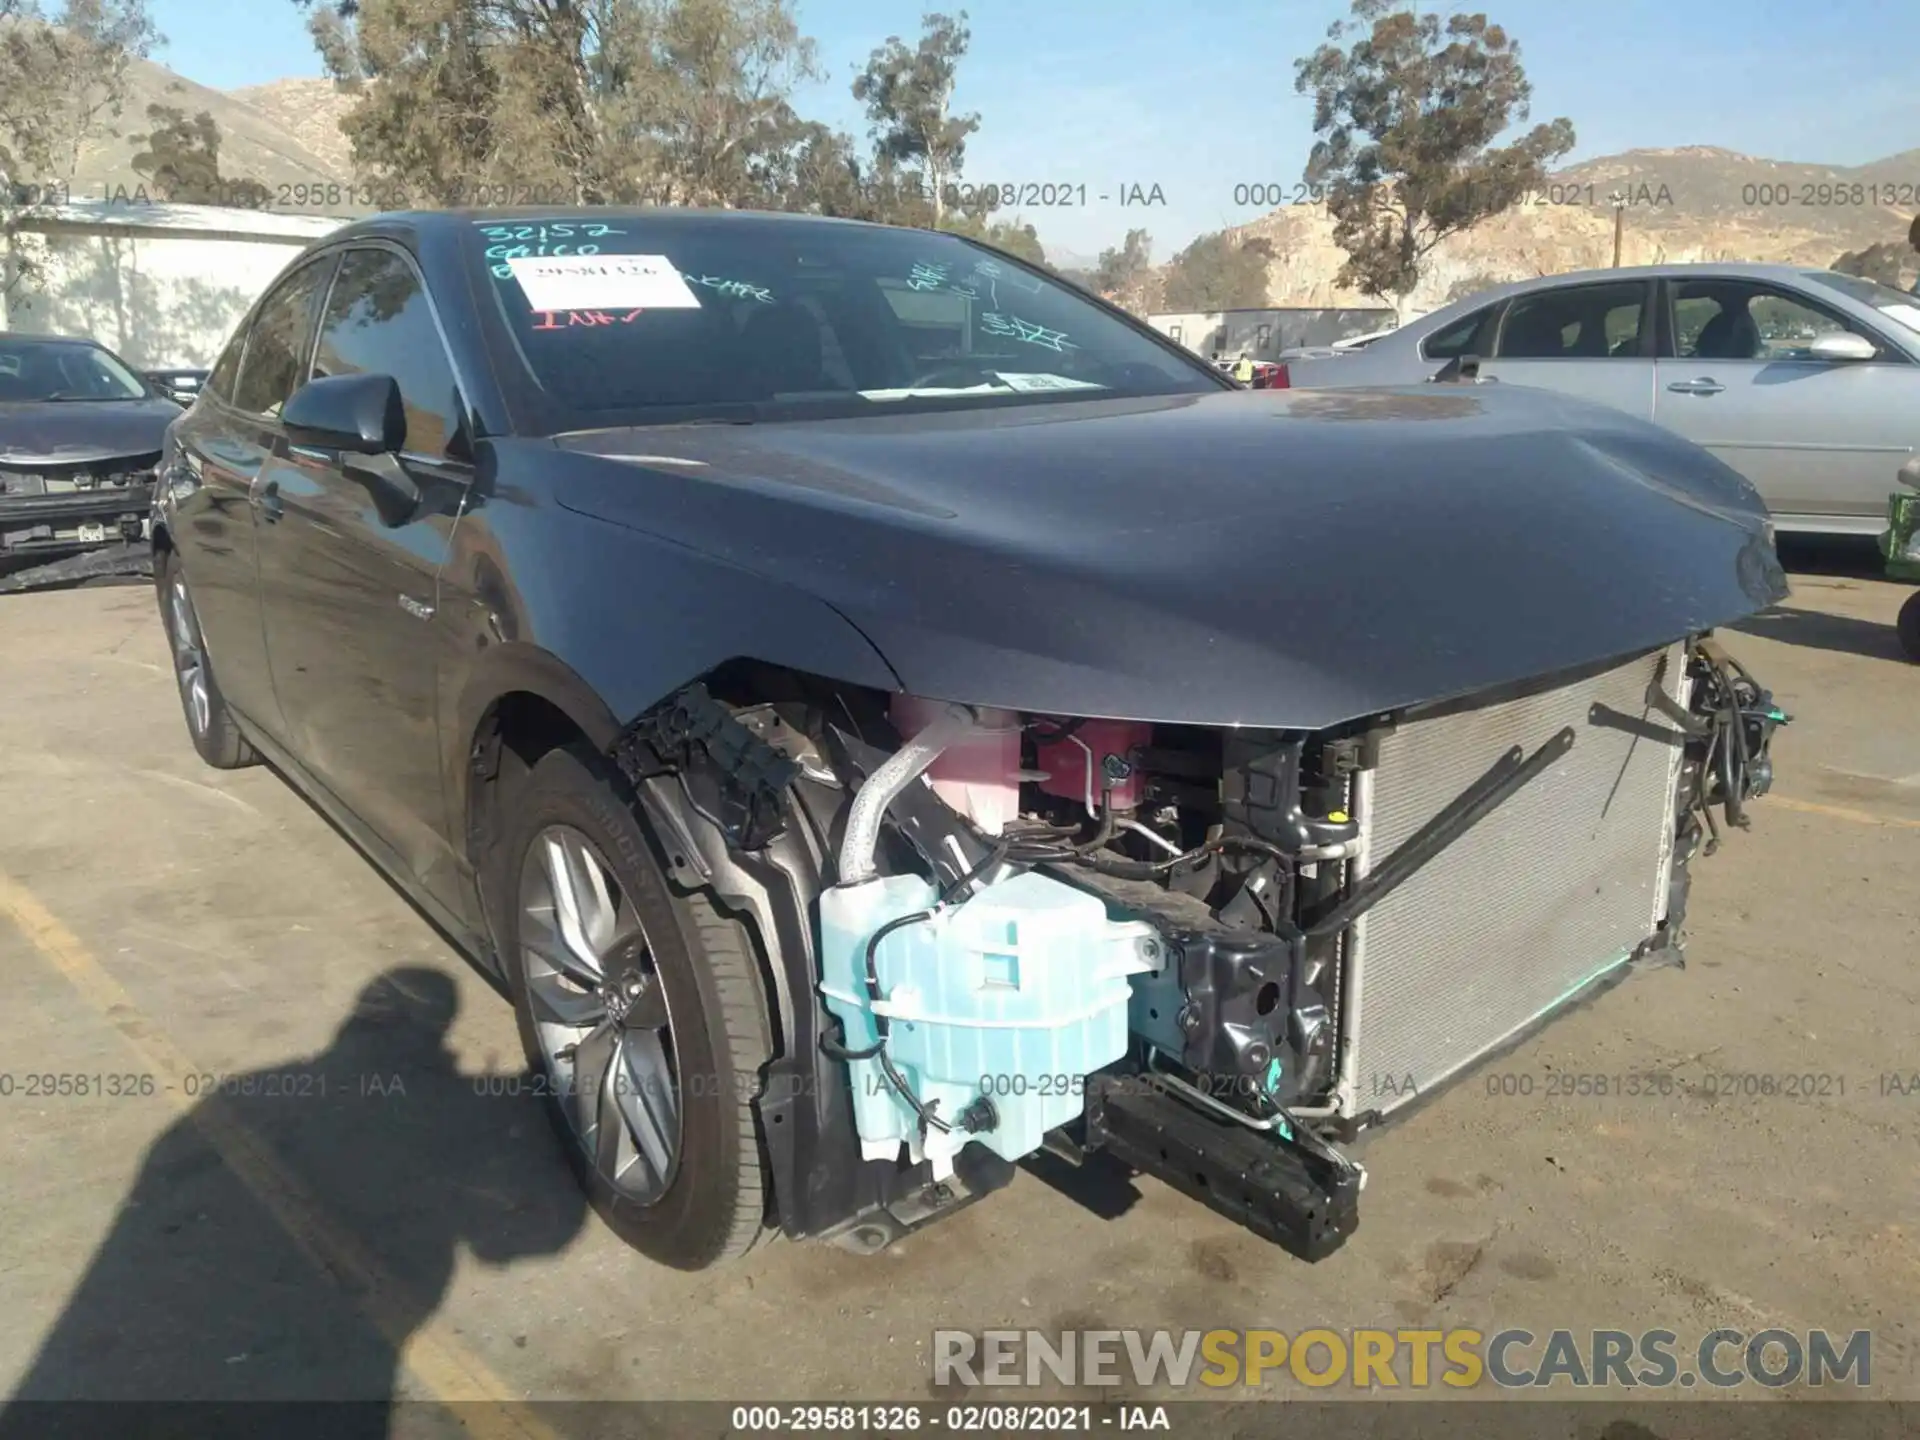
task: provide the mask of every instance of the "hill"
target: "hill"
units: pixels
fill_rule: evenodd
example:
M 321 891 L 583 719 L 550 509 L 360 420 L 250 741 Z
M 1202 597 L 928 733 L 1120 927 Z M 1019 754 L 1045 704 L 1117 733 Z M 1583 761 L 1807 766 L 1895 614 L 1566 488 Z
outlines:
M 323 78 L 293 78 L 235 89 L 226 94 L 271 120 L 326 166 L 335 178 L 346 180 L 355 174 L 351 145 L 339 126 L 354 102 L 353 97 L 340 91 L 333 81 Z
M 1920 198 L 1920 152 L 1908 152 L 1856 167 L 1780 162 L 1711 147 L 1636 150 L 1586 161 L 1557 172 L 1536 196 L 1437 246 L 1409 306 L 1416 312 L 1438 307 L 1458 287 L 1612 264 L 1616 196 L 1621 197 L 1622 265 L 1721 260 L 1769 261 L 1827 266 L 1842 254 L 1878 242 L 1904 243 Z M 1334 283 L 1344 257 L 1332 238 L 1333 223 L 1322 205 L 1298 205 L 1277 210 L 1230 232 L 1238 238 L 1264 237 L 1274 248 L 1268 275 L 1268 304 L 1319 307 L 1378 303 Z M 1164 265 L 1142 287 L 1136 303 L 1152 308 Z
M 335 118 L 303 127 L 287 123 L 296 118 L 289 105 L 276 110 L 248 99 L 245 92 L 226 93 L 187 80 L 158 63 L 136 60 L 129 77 L 129 93 L 118 117 L 109 117 L 108 130 L 82 148 L 72 188 L 76 198 L 135 193 L 143 181 L 131 163 L 141 147 L 136 138 L 150 130 L 146 107 L 151 104 L 169 105 L 191 116 L 203 110 L 212 115 L 221 136 L 221 172 L 224 177 L 258 179 L 280 196 L 280 186 L 348 181 L 352 174 L 338 159 L 344 143 Z M 291 81 L 253 89 L 279 92 L 283 86 L 318 84 L 331 89 L 330 82 Z M 315 206 L 290 205 L 281 208 L 313 210 Z M 315 141 L 312 149 L 302 138 L 303 132 Z

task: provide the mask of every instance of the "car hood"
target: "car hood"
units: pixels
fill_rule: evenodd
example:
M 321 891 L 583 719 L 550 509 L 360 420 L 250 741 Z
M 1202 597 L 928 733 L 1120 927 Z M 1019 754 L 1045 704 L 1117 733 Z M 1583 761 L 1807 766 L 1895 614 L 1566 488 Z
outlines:
M 181 407 L 163 398 L 128 401 L 91 401 L 16 403 L 0 404 L 0 466 L 63 465 L 158 452 L 168 424 L 182 413 Z
M 661 537 L 817 595 L 862 630 L 912 692 L 978 704 L 1155 721 L 1315 728 L 1627 655 L 1742 617 L 1786 595 L 1763 506 L 1749 484 L 1703 450 L 1622 413 L 1520 387 L 1427 387 L 1371 391 L 1248 391 L 770 425 L 659 427 L 560 437 L 556 496 L 565 507 Z M 688 594 L 682 623 L 697 624 L 701 597 Z

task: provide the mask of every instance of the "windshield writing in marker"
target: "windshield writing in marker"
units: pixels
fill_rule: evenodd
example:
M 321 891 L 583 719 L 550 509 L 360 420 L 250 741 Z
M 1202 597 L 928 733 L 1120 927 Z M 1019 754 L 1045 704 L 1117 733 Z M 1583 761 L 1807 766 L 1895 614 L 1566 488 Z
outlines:
M 728 297 L 749 299 L 768 304 L 775 303 L 773 295 L 768 289 L 743 281 L 726 279 L 709 275 L 696 275 L 681 271 L 682 279 L 690 284 L 703 286 Z
M 907 288 L 919 291 L 929 291 L 939 289 L 946 283 L 949 269 L 945 264 L 922 262 L 916 262 L 911 266 L 907 282 Z
M 482 235 L 491 240 L 539 241 L 548 239 L 561 240 L 580 238 L 598 239 L 608 236 L 625 236 L 628 232 L 601 222 L 569 221 L 536 221 L 485 225 L 480 227 Z
M 482 235 L 492 242 L 484 252 L 492 274 L 501 279 L 512 278 L 512 269 L 506 262 L 511 259 L 530 256 L 591 255 L 600 253 L 601 247 L 594 241 L 609 236 L 624 236 L 627 232 L 600 222 L 570 222 L 553 221 L 509 224 L 493 224 L 480 227 Z
M 624 312 L 599 310 L 541 310 L 532 312 L 537 322 L 531 327 L 535 330 L 558 330 L 576 326 L 594 327 L 617 324 L 633 324 L 645 311 L 641 307 Z
M 1080 348 L 1067 339 L 1066 332 L 1048 328 L 1026 321 L 1015 315 L 989 311 L 981 315 L 981 327 L 991 334 L 1057 351 Z

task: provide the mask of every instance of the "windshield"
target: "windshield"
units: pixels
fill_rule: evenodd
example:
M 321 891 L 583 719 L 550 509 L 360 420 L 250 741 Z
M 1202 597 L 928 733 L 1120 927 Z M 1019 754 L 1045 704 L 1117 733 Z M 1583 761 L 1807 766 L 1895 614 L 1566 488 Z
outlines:
M 1213 391 L 1223 387 L 1200 364 L 1036 272 L 944 234 L 761 216 L 651 218 L 615 215 L 603 221 L 572 218 L 475 224 L 471 242 L 529 374 L 570 429 L 691 419 L 790 418 L 1097 397 Z
M 1920 295 L 1905 292 L 1871 280 L 1835 271 L 1808 271 L 1807 278 L 1873 307 L 1909 330 L 1920 334 Z
M 113 401 L 143 399 L 148 393 L 143 383 L 111 354 L 94 345 L 54 341 L 36 341 L 10 337 L 0 341 L 0 403 L 34 403 L 52 401 Z

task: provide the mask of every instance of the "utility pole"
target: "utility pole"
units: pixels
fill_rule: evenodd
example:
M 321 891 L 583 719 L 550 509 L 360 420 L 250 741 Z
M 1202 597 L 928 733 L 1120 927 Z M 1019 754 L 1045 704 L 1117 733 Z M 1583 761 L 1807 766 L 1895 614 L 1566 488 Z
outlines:
M 1622 192 L 1614 191 L 1609 198 L 1614 208 L 1614 226 L 1612 267 L 1620 268 L 1622 257 L 1624 212 L 1626 197 Z

